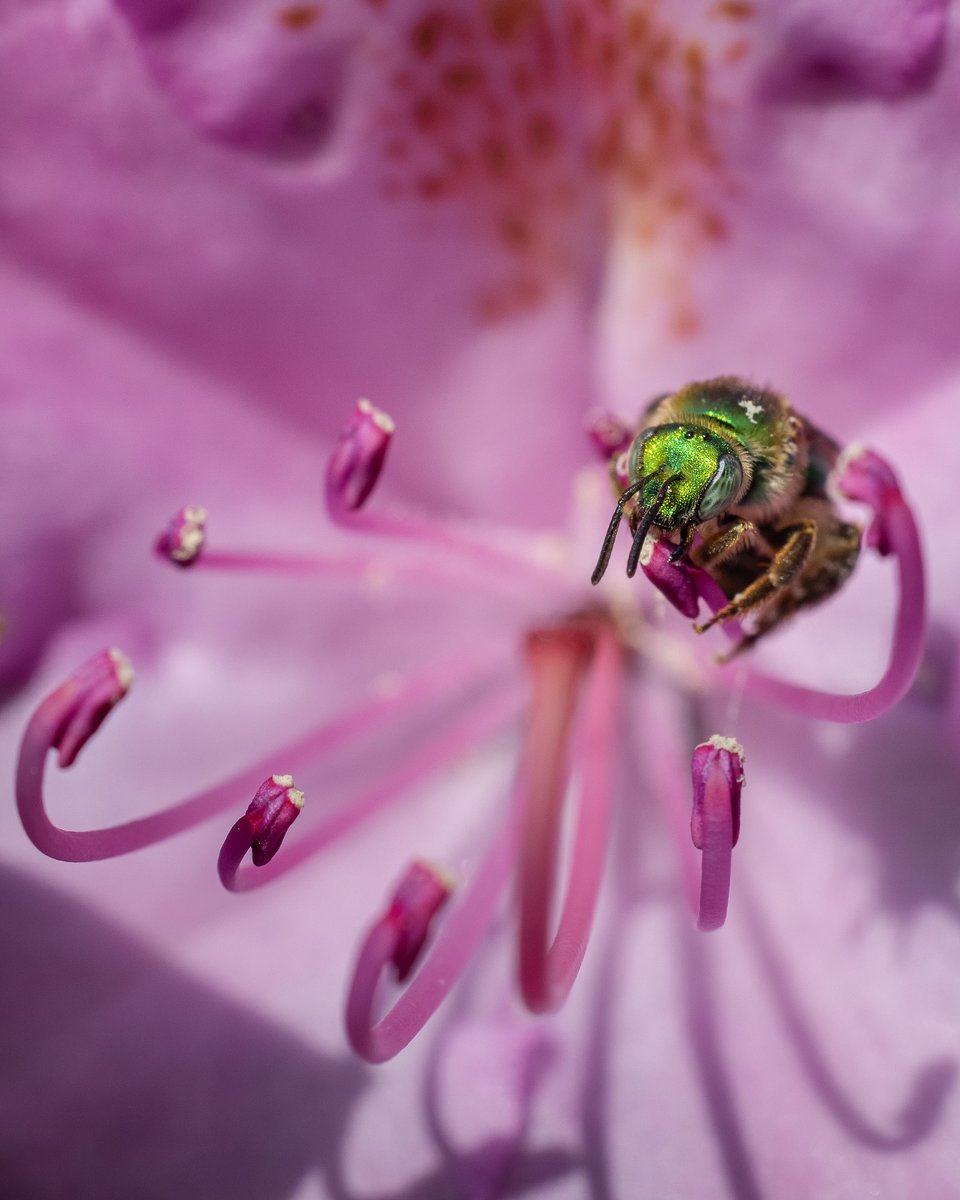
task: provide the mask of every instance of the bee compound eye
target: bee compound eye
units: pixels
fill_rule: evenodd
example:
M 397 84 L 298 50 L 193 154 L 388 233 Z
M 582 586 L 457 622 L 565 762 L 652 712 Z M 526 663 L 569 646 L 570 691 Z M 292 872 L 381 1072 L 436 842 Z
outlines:
M 700 498 L 697 511 L 697 521 L 705 521 L 718 514 L 731 504 L 742 486 L 743 478 L 743 471 L 739 460 L 731 454 L 722 454 L 719 459 L 717 469 L 705 488 Z

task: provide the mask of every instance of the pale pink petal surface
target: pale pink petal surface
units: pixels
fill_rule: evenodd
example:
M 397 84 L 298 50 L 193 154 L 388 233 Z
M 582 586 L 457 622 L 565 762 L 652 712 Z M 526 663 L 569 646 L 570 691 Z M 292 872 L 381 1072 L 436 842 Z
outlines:
M 942 2 L 706 4 L 686 12 L 494 2 L 438 19 L 427 4 L 74 3 L 0 5 L 0 137 L 5 503 L 0 550 L 8 631 L 0 655 L 11 698 L 0 738 L 8 762 L 36 701 L 92 652 L 119 643 L 140 677 L 67 778 L 49 772 L 50 811 L 66 828 L 107 825 L 157 810 L 423 669 L 480 648 L 515 687 L 520 639 L 559 611 L 556 596 L 512 604 L 390 580 L 390 550 L 363 581 L 178 572 L 150 557 L 151 541 L 183 504 L 204 504 L 221 547 L 357 549 L 322 513 L 324 457 L 359 394 L 390 411 L 399 428 L 377 495 L 423 503 L 432 512 L 566 532 L 571 508 L 575 559 L 594 557 L 602 531 L 573 476 L 590 458 L 579 418 L 599 398 L 632 419 L 650 396 L 690 378 L 734 369 L 790 391 L 799 409 L 843 438 L 873 442 L 897 464 L 926 531 L 933 615 L 948 628 L 910 700 L 871 729 L 820 728 L 720 694 L 709 716 L 734 721 L 750 757 L 728 926 L 705 940 L 689 925 L 649 763 L 630 738 L 620 768 L 621 814 L 594 935 L 568 1006 L 542 1026 L 516 1011 L 514 965 L 498 929 L 431 1032 L 375 1074 L 348 1057 L 340 1016 L 355 951 L 404 864 L 425 855 L 468 880 L 510 797 L 520 740 L 515 727 L 391 805 L 337 846 L 249 897 L 228 895 L 215 880 L 216 851 L 237 812 L 135 856 L 70 867 L 40 859 L 4 807 L 7 987 L 3 1024 L 14 1067 L 0 1087 L 7 1191 L 27 1198 L 64 1195 L 415 1196 L 632 1194 L 787 1198 L 950 1193 L 956 1174 L 957 865 L 955 612 L 960 561 L 950 527 L 955 500 L 958 271 L 956 27 Z M 836 603 L 800 619 L 762 658 L 789 677 L 848 691 L 871 684 L 883 662 L 893 601 L 890 566 L 868 559 Z M 307 803 L 281 854 L 465 708 L 455 697 L 296 777 Z M 623 715 L 642 734 L 650 690 Z M 238 1125 L 271 1147 L 253 1154 Z

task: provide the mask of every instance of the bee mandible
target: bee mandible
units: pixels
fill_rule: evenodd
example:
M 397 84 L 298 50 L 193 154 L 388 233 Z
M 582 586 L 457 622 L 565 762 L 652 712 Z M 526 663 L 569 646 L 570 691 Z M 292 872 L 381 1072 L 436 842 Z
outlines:
M 674 564 L 685 556 L 716 579 L 729 603 L 696 629 L 699 634 L 721 621 L 749 615 L 751 628 L 736 650 L 752 644 L 801 608 L 818 603 L 836 592 L 851 574 L 860 552 L 861 528 L 844 520 L 827 492 L 827 479 L 840 454 L 838 444 L 793 410 L 786 397 L 730 376 L 688 384 L 675 393 L 653 401 L 626 455 L 627 486 L 620 495 L 591 580 L 596 585 L 605 573 L 622 518 L 626 515 L 633 539 L 627 562 L 628 577 L 635 574 L 647 536 L 654 527 L 676 543 L 669 560 Z M 610 473 L 622 485 L 625 463 L 615 454 Z

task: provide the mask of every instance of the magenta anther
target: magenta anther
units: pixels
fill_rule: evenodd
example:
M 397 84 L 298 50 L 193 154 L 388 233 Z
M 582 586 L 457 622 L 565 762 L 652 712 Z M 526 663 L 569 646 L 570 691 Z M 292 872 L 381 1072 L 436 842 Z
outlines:
M 184 568 L 194 565 L 201 553 L 206 537 L 206 526 L 207 513 L 205 509 L 196 505 L 188 505 L 181 508 L 173 517 L 165 530 L 158 537 L 155 543 L 155 553 L 180 567 Z
M 254 867 L 261 867 L 269 863 L 279 849 L 285 835 L 302 810 L 304 799 L 303 792 L 296 788 L 292 775 L 271 775 L 260 786 L 245 813 L 229 832 L 222 845 L 218 860 L 218 872 L 222 885 L 229 890 L 236 890 L 235 883 L 240 864 L 249 850 Z
M 368 400 L 360 399 L 357 404 L 328 462 L 326 483 L 328 506 L 332 512 L 353 511 L 362 507 L 375 487 L 381 473 L 395 428 L 394 422 L 385 412 L 376 408 Z
M 733 739 L 715 735 L 694 749 L 691 765 L 694 796 L 691 820 L 691 836 L 694 844 L 701 852 L 701 868 L 698 919 L 699 928 L 706 931 L 719 929 L 725 922 L 730 891 L 732 850 L 738 839 L 740 820 L 740 796 L 744 780 L 742 747 Z

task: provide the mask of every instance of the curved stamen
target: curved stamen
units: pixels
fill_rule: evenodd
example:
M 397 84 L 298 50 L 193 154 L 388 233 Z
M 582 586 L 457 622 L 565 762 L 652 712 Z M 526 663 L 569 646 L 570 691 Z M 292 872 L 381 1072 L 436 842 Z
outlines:
M 917 673 L 922 655 L 925 626 L 925 591 L 923 554 L 915 519 L 890 465 L 873 451 L 856 449 L 843 456 L 835 474 L 835 486 L 846 498 L 871 505 L 875 516 L 866 541 L 882 554 L 893 553 L 897 560 L 899 594 L 889 661 L 883 676 L 873 688 L 855 694 L 835 694 L 787 683 L 758 672 L 749 672 L 745 680 L 748 693 L 770 699 L 806 716 L 841 723 L 860 723 L 874 719 L 894 706 L 907 692 Z
M 322 727 L 278 750 L 218 785 L 198 793 L 152 815 L 102 829 L 86 831 L 67 831 L 53 824 L 46 813 L 43 784 L 47 752 L 58 748 L 60 767 L 68 767 L 84 744 L 127 690 L 132 673 L 126 660 L 114 650 L 95 655 L 42 701 L 29 722 L 21 744 L 16 777 L 17 806 L 23 828 L 34 845 L 47 856 L 64 861 L 95 861 L 119 856 L 167 840 L 236 805 L 237 797 L 253 793 L 278 760 L 296 769 L 388 723 L 398 708 L 408 712 L 499 672 L 490 670 L 489 654 L 464 657 L 456 663 L 416 676 L 390 695 L 374 697 Z
M 243 816 L 232 828 L 222 846 L 218 861 L 218 872 L 225 887 L 229 887 L 244 856 L 250 850 L 255 867 L 260 867 L 269 862 L 278 851 L 287 831 L 302 810 L 304 799 L 303 793 L 294 787 L 292 775 L 273 775 L 262 783 Z
M 494 736 L 518 717 L 522 704 L 522 694 L 519 688 L 511 687 L 482 702 L 451 727 L 441 732 L 435 729 L 428 745 L 420 752 L 391 769 L 389 776 L 308 831 L 266 868 L 239 869 L 250 844 L 244 837 L 244 818 L 231 829 L 223 846 L 218 866 L 221 882 L 229 891 L 244 892 L 266 885 L 311 860 L 333 842 L 357 827 L 455 759 Z
M 564 1002 L 580 969 L 592 923 L 607 846 L 624 667 L 621 647 L 611 631 L 603 627 L 598 633 L 587 677 L 575 758 L 581 792 L 570 877 L 555 936 L 548 946 L 548 926 L 554 894 L 558 835 L 567 770 L 566 751 L 577 693 L 584 668 L 584 645 L 572 641 L 568 631 L 537 641 L 530 647 L 535 690 L 519 776 L 524 815 L 519 884 L 519 973 L 522 996 L 530 1011 L 553 1011 Z
M 348 1038 L 355 1052 L 373 1064 L 392 1059 L 419 1033 L 459 979 L 494 916 L 515 862 L 518 835 L 514 804 L 456 905 L 443 925 L 434 944 L 418 972 L 384 1017 L 374 1023 L 374 1005 L 378 986 L 388 962 L 409 974 L 415 958 L 397 960 L 404 940 L 395 914 L 390 911 L 373 925 L 360 950 L 347 999 L 345 1017 Z M 424 933 L 433 914 L 422 911 L 411 914 L 411 919 L 418 918 Z
M 691 839 L 702 854 L 697 926 L 704 931 L 718 929 L 725 923 L 730 889 L 732 850 L 738 839 L 740 819 L 740 795 L 743 782 L 743 749 L 735 740 L 715 735 L 695 748 L 691 765 L 694 793 L 694 801 L 691 819 Z
M 326 480 L 327 509 L 332 520 L 349 531 L 402 539 L 408 539 L 443 550 L 481 571 L 503 572 L 568 593 L 574 592 L 569 575 L 561 569 L 537 560 L 535 553 L 512 552 L 468 533 L 454 525 L 409 512 L 397 511 L 370 511 L 362 507 L 376 485 L 393 427 L 391 419 L 365 401 L 360 401 L 329 461 Z

